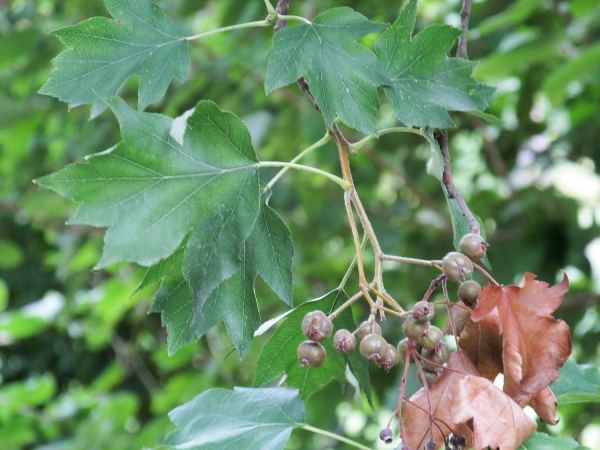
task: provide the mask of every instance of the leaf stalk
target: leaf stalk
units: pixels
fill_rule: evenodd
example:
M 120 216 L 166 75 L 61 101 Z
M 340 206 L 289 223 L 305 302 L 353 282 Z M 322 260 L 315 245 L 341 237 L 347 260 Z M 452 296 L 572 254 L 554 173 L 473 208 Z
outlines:
M 345 191 L 351 187 L 351 184 L 341 178 L 326 171 L 313 167 L 289 162 L 267 161 L 262 161 L 254 165 L 257 167 L 284 167 L 296 169 L 319 174 L 326 177 L 340 185 Z
M 302 429 L 334 439 L 360 449 L 363 450 L 371 450 L 370 448 L 363 445 L 345 437 L 328 431 L 317 428 L 307 424 L 298 424 L 298 427 Z

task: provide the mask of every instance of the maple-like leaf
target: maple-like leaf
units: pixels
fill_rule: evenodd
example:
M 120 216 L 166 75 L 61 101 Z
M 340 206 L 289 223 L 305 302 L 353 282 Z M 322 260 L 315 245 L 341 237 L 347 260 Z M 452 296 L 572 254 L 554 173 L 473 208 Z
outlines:
M 527 272 L 519 286 L 485 286 L 479 295 L 478 304 L 471 317 L 473 321 L 489 328 L 503 337 L 503 372 L 505 376 L 504 391 L 519 404 L 523 406 L 558 378 L 560 368 L 566 361 L 571 351 L 571 342 L 568 324 L 561 320 L 555 320 L 551 315 L 561 303 L 564 294 L 569 288 L 568 278 L 565 274 L 562 282 L 552 287 L 546 283 L 535 280 L 535 275 Z
M 451 406 L 454 424 L 472 421 L 474 441 L 468 444 L 478 449 L 495 448 L 502 450 L 515 450 L 537 429 L 537 424 L 524 412 L 522 408 L 505 393 L 497 387 L 488 379 L 477 376 L 468 376 L 458 379 L 454 393 L 455 402 Z
M 253 289 L 254 278 L 258 272 L 285 301 L 291 304 L 291 262 L 293 250 L 289 232 L 271 208 L 261 206 L 257 161 L 247 127 L 239 118 L 208 101 L 200 101 L 188 119 L 181 143 L 171 136 L 172 119 L 162 115 L 139 112 L 129 108 L 122 100 L 114 98 L 107 102 L 119 119 L 124 142 L 109 150 L 93 156 L 85 163 L 73 164 L 56 173 L 37 180 L 40 185 L 50 188 L 81 204 L 71 222 L 108 228 L 100 267 L 119 261 L 132 261 L 149 267 L 163 260 L 153 277 L 163 276 L 166 280 L 152 309 L 166 313 L 163 320 L 177 332 L 171 350 L 187 343 L 194 333 L 202 333 L 220 320 L 224 319 L 240 353 L 246 347 L 260 321 Z M 182 253 L 167 261 L 179 248 Z
M 445 370 L 434 386 L 428 389 L 428 395 L 424 387 L 420 389 L 410 398 L 411 404 L 407 402 L 404 408 L 404 422 L 406 426 L 407 443 L 413 448 L 417 448 L 419 444 L 423 442 L 429 438 L 429 415 L 424 411 L 429 411 L 430 404 L 433 416 L 440 420 L 439 424 L 446 434 L 452 431 L 462 435 L 466 438 L 470 449 L 473 439 L 473 429 L 467 424 L 458 424 L 454 430 L 448 430 L 441 421 L 454 425 L 452 406 L 457 400 L 455 390 L 458 380 L 471 374 L 477 376 L 478 372 L 468 359 L 454 351 L 447 366 L 452 370 Z M 443 437 L 437 427 L 433 426 L 433 436 L 437 449 L 444 443 Z
M 172 78 L 183 81 L 189 72 L 190 62 L 186 41 L 179 30 L 160 8 L 148 0 L 105 0 L 106 7 L 115 20 L 99 17 L 92 18 L 75 25 L 59 29 L 53 32 L 69 49 L 58 55 L 53 61 L 55 68 L 40 93 L 57 97 L 71 107 L 90 103 L 95 104 L 92 110 L 92 118 L 101 113 L 107 106 L 99 99 L 115 95 L 126 79 L 137 74 L 139 78 L 138 106 L 140 110 L 163 96 Z
M 299 344 L 307 339 L 302 332 L 301 325 L 302 320 L 306 313 L 316 310 L 320 310 L 328 314 L 345 301 L 348 297 L 342 292 L 335 290 L 318 299 L 304 303 L 285 316 L 281 324 L 263 348 L 257 366 L 255 386 L 263 386 L 285 373 L 287 376 L 285 381 L 287 385 L 298 387 L 302 398 L 307 399 L 317 391 L 333 381 L 337 381 L 344 387 L 346 383 L 346 367 L 347 363 L 367 397 L 371 403 L 371 394 L 369 377 L 367 367 L 368 361 L 361 357 L 358 351 L 353 351 L 347 356 L 342 355 L 333 345 L 333 339 L 326 340 L 321 343 L 326 349 L 326 358 L 324 363 L 317 367 L 301 367 L 296 355 L 296 350 Z M 334 321 L 334 332 L 342 327 L 351 330 L 356 329 L 356 325 L 350 309 L 345 309 Z
M 374 54 L 356 41 L 366 35 L 380 31 L 389 25 L 376 23 L 347 7 L 338 7 L 330 10 L 316 17 L 311 24 L 303 24 L 284 28 L 275 34 L 272 46 L 267 55 L 267 70 L 265 88 L 267 94 L 278 88 L 285 86 L 304 76 L 329 126 L 333 125 L 336 115 L 348 126 L 373 135 L 377 132 L 376 124 L 378 105 L 377 87 L 388 83 L 388 78 Z
M 411 0 L 403 10 L 393 25 L 382 34 L 376 44 L 376 54 L 391 80 L 391 85 L 384 87 L 386 93 L 394 103 L 394 112 L 396 117 L 408 126 L 448 128 L 454 125 L 447 111 L 468 111 L 485 109 L 493 92 L 493 88 L 483 85 L 471 77 L 475 62 L 457 58 L 449 58 L 447 54 L 462 31 L 451 26 L 440 24 L 431 25 L 412 38 L 412 34 L 416 20 L 417 0 Z
M 209 297 L 204 301 L 199 301 L 194 297 L 192 288 L 183 274 L 183 247 L 169 258 L 148 269 L 140 288 L 151 284 L 162 283 L 149 312 L 162 313 L 162 321 L 168 332 L 168 353 L 173 353 L 186 344 L 195 336 L 201 337 L 213 326 L 223 321 L 232 340 L 240 355 L 244 353 L 253 338 L 254 333 L 260 324 L 260 314 L 254 288 L 254 282 L 258 273 L 281 299 L 292 306 L 292 280 L 291 267 L 293 256 L 293 248 L 291 234 L 283 221 L 265 202 L 261 206 L 261 211 L 249 237 L 244 243 L 239 257 L 240 267 L 236 273 L 219 284 Z

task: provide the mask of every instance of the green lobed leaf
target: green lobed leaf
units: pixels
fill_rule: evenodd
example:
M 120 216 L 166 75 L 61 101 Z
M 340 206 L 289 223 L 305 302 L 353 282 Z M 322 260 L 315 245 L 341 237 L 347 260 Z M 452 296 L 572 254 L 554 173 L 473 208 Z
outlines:
M 263 386 L 285 373 L 287 377 L 285 381 L 288 385 L 298 387 L 302 398 L 307 399 L 318 390 L 335 380 L 345 387 L 346 383 L 345 369 L 347 363 L 358 381 L 369 402 L 372 403 L 371 392 L 367 361 L 355 350 L 346 357 L 336 350 L 333 345 L 332 338 L 321 343 L 326 349 L 327 355 L 324 363 L 318 367 L 300 367 L 296 354 L 297 347 L 302 342 L 307 339 L 302 332 L 301 323 L 305 314 L 311 311 L 320 310 L 328 314 L 343 303 L 348 298 L 343 292 L 335 290 L 318 299 L 306 302 L 296 308 L 286 316 L 279 327 L 264 347 L 258 361 L 254 386 Z M 334 331 L 345 328 L 351 331 L 357 327 L 349 307 L 333 320 Z
M 190 285 L 183 275 L 184 252 L 183 248 L 148 270 L 139 288 L 162 281 L 161 286 L 154 299 L 150 312 L 162 313 L 162 321 L 168 331 L 168 345 L 169 353 L 173 353 L 188 343 L 195 335 L 201 337 L 213 326 L 223 321 L 238 352 L 242 355 L 248 347 L 261 320 L 254 288 L 254 282 L 258 273 L 282 300 L 292 306 L 292 278 L 291 267 L 293 256 L 293 246 L 290 232 L 276 212 L 267 205 L 264 196 L 259 216 L 248 239 L 244 243 L 239 257 L 240 267 L 234 275 L 220 283 L 205 301 L 195 301 Z
M 188 324 L 178 331 L 172 348 L 177 348 L 191 339 L 194 332 L 202 332 L 220 320 L 225 320 L 230 333 L 240 335 L 239 339 L 233 336 L 240 351 L 244 350 L 260 320 L 251 282 L 259 272 L 283 300 L 291 304 L 291 262 L 293 251 L 289 232 L 275 213 L 265 207 L 261 216 L 258 165 L 246 125 L 232 113 L 222 111 L 212 102 L 200 101 L 187 121 L 186 131 L 181 144 L 169 134 L 173 120 L 165 116 L 134 111 L 119 98 L 107 102 L 119 119 L 124 142 L 105 152 L 92 156 L 87 163 L 73 164 L 56 173 L 37 180 L 40 185 L 50 188 L 81 204 L 71 222 L 108 228 L 100 267 L 119 261 L 132 261 L 149 267 L 172 255 L 187 237 L 183 255 L 166 262 L 159 272 L 176 262 L 181 268 L 180 272 L 168 270 L 170 278 L 159 294 L 157 310 L 174 312 L 165 320 L 173 329 Z M 219 304 L 227 294 L 231 321 L 227 321 L 221 306 L 211 309 L 208 299 L 218 286 Z M 245 246 L 254 227 L 257 235 Z M 242 251 L 250 251 L 250 256 L 240 257 Z
M 366 35 L 380 31 L 389 25 L 376 23 L 347 7 L 337 7 L 317 16 L 311 24 L 305 24 L 284 28 L 275 34 L 272 46 L 267 55 L 267 70 L 265 88 L 267 94 L 278 88 L 285 86 L 304 76 L 329 126 L 333 125 L 336 115 L 344 123 L 356 129 L 373 135 L 377 133 L 376 120 L 379 105 L 377 91 L 377 87 L 389 82 L 383 69 L 372 52 L 355 41 Z
M 600 402 L 600 373 L 597 367 L 589 365 L 579 365 L 568 359 L 560 370 L 560 375 L 557 381 L 553 383 L 550 387 L 560 404 L 591 402 Z
M 294 427 L 305 423 L 305 407 L 298 395 L 298 389 L 274 388 L 257 389 L 236 387 L 233 391 L 220 388 L 210 389 L 197 396 L 189 402 L 172 410 L 169 414 L 171 420 L 178 428 L 168 436 L 163 444 L 172 449 L 204 450 L 219 449 L 276 450 L 284 448 Z
M 447 25 L 435 24 L 428 27 L 412 38 L 412 33 L 416 20 L 417 0 L 411 0 L 403 10 L 395 23 L 382 34 L 376 44 L 376 54 L 391 80 L 391 85 L 384 87 L 386 93 L 394 103 L 394 115 L 408 126 L 447 128 L 455 126 L 447 111 L 476 111 L 485 109 L 493 92 L 493 88 L 483 85 L 470 76 L 476 63 L 458 58 L 449 58 L 447 54 L 462 31 Z
M 539 432 L 534 432 L 526 441 L 519 446 L 518 450 L 558 450 L 556 449 L 565 450 L 585 450 L 587 447 L 582 446 L 571 437 L 565 437 L 551 436 L 545 433 Z
M 75 25 L 59 29 L 53 32 L 69 49 L 64 51 L 53 60 L 55 68 L 44 86 L 40 89 L 40 93 L 56 97 L 72 106 L 93 103 L 92 118 L 101 113 L 107 107 L 99 99 L 114 96 L 125 81 L 136 74 L 139 78 L 138 106 L 140 111 L 163 96 L 172 78 L 183 81 L 189 72 L 190 64 L 187 42 L 179 30 L 160 8 L 148 0 L 105 0 L 106 7 L 115 20 L 99 17 L 92 18 Z

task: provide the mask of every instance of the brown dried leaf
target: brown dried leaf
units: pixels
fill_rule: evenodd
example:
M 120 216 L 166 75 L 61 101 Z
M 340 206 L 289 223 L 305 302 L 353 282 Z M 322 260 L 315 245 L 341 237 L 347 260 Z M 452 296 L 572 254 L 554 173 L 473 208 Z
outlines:
M 478 369 L 482 376 L 491 381 L 494 381 L 499 373 L 503 371 L 502 354 L 502 337 L 497 334 L 493 331 L 476 323 L 469 321 L 460 335 L 459 345 L 465 352 L 474 366 Z
M 449 368 L 466 373 L 461 373 L 445 370 L 440 378 L 434 386 L 428 389 L 432 413 L 439 420 L 438 424 L 447 436 L 451 431 L 462 434 L 470 445 L 473 441 L 472 429 L 466 424 L 458 424 L 454 430 L 449 430 L 441 421 L 454 427 L 453 415 L 451 409 L 452 405 L 455 401 L 455 388 L 459 379 L 464 378 L 469 374 L 478 375 L 477 369 L 464 357 L 455 351 L 448 364 Z M 406 426 L 406 432 L 407 444 L 414 448 L 429 438 L 429 415 L 424 411 L 429 411 L 429 405 L 425 389 L 421 388 L 409 400 L 415 404 L 406 403 L 404 411 L 404 422 Z M 443 438 L 438 428 L 433 426 L 433 436 L 438 449 L 443 443 Z
M 533 408 L 542 421 L 550 425 L 555 425 L 559 422 L 556 418 L 557 407 L 558 405 L 557 400 L 550 388 L 546 388 L 530 401 L 529 405 Z
M 550 288 L 547 283 L 534 280 L 536 275 L 527 272 L 519 286 L 485 286 L 479 296 L 478 305 L 471 315 L 471 320 L 493 330 L 503 336 L 503 372 L 505 376 L 504 391 L 520 405 L 523 406 L 559 377 L 559 369 L 571 353 L 571 342 L 568 324 L 561 320 L 556 320 L 550 315 L 560 304 L 569 285 L 566 273 L 562 282 Z
M 474 442 L 470 442 L 476 449 L 497 448 L 501 450 L 515 450 L 536 430 L 537 424 L 507 395 L 498 388 L 490 381 L 482 377 L 474 376 L 468 376 L 459 378 L 454 393 L 454 401 L 452 407 L 452 411 L 455 423 L 464 423 L 472 419 L 474 431 Z

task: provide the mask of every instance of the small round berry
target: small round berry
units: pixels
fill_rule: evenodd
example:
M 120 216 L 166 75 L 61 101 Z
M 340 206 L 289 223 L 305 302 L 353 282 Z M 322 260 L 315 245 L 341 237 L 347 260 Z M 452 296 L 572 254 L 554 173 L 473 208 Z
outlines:
M 434 305 L 429 303 L 425 301 L 418 301 L 413 307 L 412 314 L 416 321 L 421 322 L 426 322 L 432 320 L 434 316 Z
M 408 339 L 415 341 L 420 341 L 429 327 L 429 322 L 419 322 L 412 315 L 407 317 L 403 325 L 403 329 L 404 333 Z
M 354 350 L 356 346 L 356 339 L 350 331 L 346 329 L 341 329 L 335 332 L 333 341 L 335 348 L 343 354 L 347 354 Z
M 433 439 L 429 439 L 426 443 L 424 449 L 425 450 L 437 450 L 437 447 L 435 442 Z
M 361 341 L 368 335 L 373 333 L 382 336 L 381 327 L 374 321 L 363 321 L 356 332 L 360 341 Z
M 428 387 L 430 387 L 434 386 L 437 381 L 439 377 L 439 375 L 437 371 L 432 371 L 425 368 L 423 368 L 422 371 L 426 382 Z M 421 374 L 421 371 L 417 371 L 417 378 L 419 382 L 419 383 L 424 384 L 423 381 Z
M 457 252 L 450 252 L 442 259 L 442 268 L 444 273 L 449 281 L 457 281 L 464 278 L 473 271 L 473 264 L 469 258 L 461 253 Z
M 478 234 L 471 233 L 463 236 L 459 242 L 459 246 L 460 252 L 467 256 L 472 260 L 478 260 L 484 257 L 487 251 L 489 244 L 485 242 L 482 236 Z
M 394 366 L 399 363 L 401 357 L 398 351 L 394 345 L 388 344 L 386 349 L 385 349 L 381 359 L 376 362 L 384 370 L 388 371 Z
M 471 280 L 467 280 L 461 284 L 458 290 L 458 295 L 465 305 L 472 307 L 477 305 L 478 296 L 482 288 L 476 281 Z
M 425 367 L 433 371 L 440 370 L 441 367 L 449 361 L 451 355 L 451 351 L 447 344 L 443 341 L 440 341 L 434 348 L 433 350 L 428 350 L 424 349 L 421 351 L 421 355 L 424 359 L 422 361 Z
M 383 337 L 377 334 L 369 334 L 361 341 L 359 349 L 362 356 L 367 359 L 376 361 L 381 360 L 387 348 L 388 344 Z
M 301 327 L 305 336 L 314 341 L 319 342 L 325 340 L 331 336 L 333 329 L 332 321 L 321 311 L 316 310 L 308 313 L 303 318 Z
M 434 326 L 430 326 L 423 337 L 420 341 L 422 348 L 428 350 L 433 350 L 436 346 L 441 340 L 443 336 L 442 331 L 438 327 Z
M 310 366 L 311 367 L 318 367 L 324 362 L 326 354 L 326 350 L 322 345 L 317 342 L 307 340 L 303 342 L 298 346 L 297 351 L 297 356 L 301 366 L 302 367 Z
M 451 433 L 448 440 L 451 445 L 455 448 L 461 449 L 467 446 L 467 444 L 468 444 L 466 439 L 463 435 Z
M 381 430 L 379 436 L 380 440 L 381 440 L 387 444 L 391 444 L 393 440 L 393 434 L 391 429 L 387 427 Z

